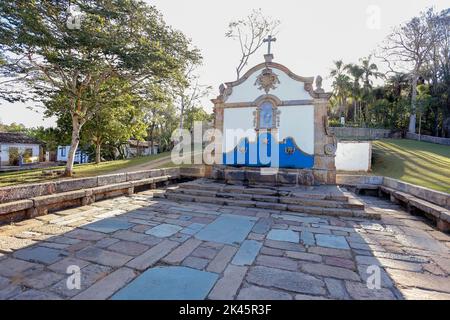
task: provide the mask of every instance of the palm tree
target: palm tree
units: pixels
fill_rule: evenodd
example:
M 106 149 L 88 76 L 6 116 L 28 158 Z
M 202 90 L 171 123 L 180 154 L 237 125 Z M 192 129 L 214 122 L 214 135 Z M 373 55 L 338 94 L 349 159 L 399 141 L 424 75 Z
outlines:
M 342 60 L 341 59 L 339 60 L 333 61 L 334 65 L 334 69 L 331 70 L 330 75 L 332 77 L 338 77 L 343 74 L 345 70 L 345 66 Z
M 334 63 L 334 68 L 330 72 L 330 77 L 334 78 L 332 85 L 333 91 L 334 100 L 336 101 L 337 107 L 336 105 L 337 112 L 340 116 L 343 113 L 347 114 L 346 106 L 347 102 L 347 97 L 349 96 L 350 86 L 350 79 L 345 73 L 345 65 L 342 60 L 335 60 Z
M 375 78 L 376 79 L 384 76 L 382 73 L 378 72 L 378 68 L 376 64 L 371 62 L 371 56 L 369 55 L 368 57 L 360 59 L 360 63 L 361 63 L 360 67 L 362 71 L 363 87 L 361 98 L 364 105 L 366 123 L 369 119 L 369 104 L 373 102 L 373 97 L 372 92 L 373 86 L 373 82 L 371 78 Z
M 387 88 L 392 97 L 395 101 L 398 101 L 401 96 L 403 91 L 409 88 L 409 77 L 407 74 L 401 73 L 395 73 L 395 74 L 388 78 L 387 81 Z
M 360 107 L 361 97 L 361 90 L 360 81 L 364 74 L 364 70 L 359 66 L 355 64 L 346 64 L 345 69 L 351 77 L 352 81 L 351 90 L 351 94 L 353 102 L 354 113 L 353 118 L 354 116 L 354 121 L 356 124 L 357 106 L 359 103 L 359 109 L 361 106 Z
M 337 111 L 340 115 L 344 112 L 347 118 L 347 112 L 346 108 L 347 102 L 347 97 L 349 96 L 350 92 L 351 85 L 350 84 L 350 79 L 347 75 L 341 74 L 341 75 L 335 78 L 332 84 L 333 92 L 333 94 L 337 103 Z

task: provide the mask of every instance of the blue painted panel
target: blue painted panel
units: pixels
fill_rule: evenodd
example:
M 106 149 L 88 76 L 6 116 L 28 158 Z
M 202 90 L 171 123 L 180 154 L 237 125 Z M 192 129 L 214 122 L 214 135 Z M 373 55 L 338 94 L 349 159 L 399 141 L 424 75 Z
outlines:
M 242 139 L 232 151 L 223 154 L 223 163 L 226 165 L 236 165 L 262 167 L 267 167 L 269 166 L 283 168 L 295 168 L 299 169 L 306 168 L 312 168 L 314 164 L 314 156 L 305 153 L 297 147 L 295 141 L 290 137 L 285 139 L 280 143 L 275 140 L 270 133 L 262 133 L 258 135 L 256 142 L 250 143 L 247 138 Z

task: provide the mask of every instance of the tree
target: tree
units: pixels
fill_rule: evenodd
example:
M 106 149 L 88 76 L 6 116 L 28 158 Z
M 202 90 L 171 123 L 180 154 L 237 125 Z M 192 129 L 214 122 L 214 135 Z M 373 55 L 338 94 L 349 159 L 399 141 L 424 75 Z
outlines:
M 70 136 L 68 136 L 66 131 L 62 130 L 59 128 L 45 128 L 41 126 L 40 127 L 28 129 L 27 132 L 28 135 L 37 139 L 45 143 L 45 150 L 48 151 L 53 150 L 57 150 L 57 146 L 66 144 L 66 141 L 70 139 Z
M 373 97 L 372 93 L 373 89 L 373 83 L 372 78 L 376 79 L 384 76 L 382 73 L 378 72 L 378 66 L 374 63 L 371 62 L 371 56 L 360 59 L 360 67 L 363 73 L 362 77 L 363 83 L 362 92 L 362 96 L 361 96 L 364 107 L 365 112 L 364 112 L 366 123 L 369 123 L 370 119 L 369 118 L 369 106 L 373 101 Z
M 186 117 L 186 121 L 185 128 L 190 131 L 192 131 L 194 126 L 194 122 L 198 121 L 201 122 L 210 122 L 212 119 L 212 115 L 207 113 L 202 107 L 193 107 L 187 112 Z
M 157 10 L 140 1 L 132 0 L 127 1 L 85 0 L 71 1 L 67 0 L 35 1 L 19 0 L 14 2 L 6 1 L 0 2 L 0 49 L 16 59 L 8 65 L 18 65 L 28 76 L 26 82 L 44 102 L 52 93 L 67 97 L 69 102 L 61 105 L 60 112 L 70 114 L 72 122 L 72 132 L 71 143 L 65 175 L 72 176 L 74 156 L 79 143 L 81 129 L 86 122 L 94 117 L 104 103 L 101 98 L 108 89 L 107 82 L 114 78 L 126 79 L 130 84 L 127 90 L 136 90 L 142 84 L 173 78 L 182 74 L 187 60 L 198 61 L 200 57 L 198 51 L 190 48 L 190 42 L 183 34 L 168 27 Z M 75 27 L 67 22 L 72 18 L 67 12 L 69 5 L 77 4 L 83 13 L 81 23 Z
M 362 97 L 361 93 L 360 81 L 364 74 L 364 70 L 358 65 L 356 64 L 347 64 L 344 69 L 348 72 L 352 79 L 351 92 L 352 99 L 354 111 L 354 121 L 356 124 L 357 107 L 359 103 L 359 110 L 361 107 L 361 97 Z M 361 111 L 360 113 L 360 121 L 361 119 Z M 347 118 L 347 113 L 346 116 Z
M 339 116 L 344 112 L 347 116 L 347 107 L 346 109 L 347 99 L 351 86 L 350 82 L 350 78 L 345 74 L 345 65 L 342 60 L 334 61 L 334 68 L 330 72 L 330 76 L 334 78 L 332 83 L 333 93 L 333 98 L 336 102 Z
M 417 86 L 421 68 L 422 68 L 432 47 L 432 42 L 429 36 L 429 26 L 427 20 L 426 13 L 421 13 L 420 17 L 415 17 L 406 23 L 395 29 L 387 38 L 386 43 L 382 46 L 384 62 L 387 62 L 391 72 L 397 72 L 400 70 L 406 70 L 411 76 L 411 111 L 408 132 L 415 133 L 416 127 L 416 112 Z
M 0 121 L 0 131 L 9 132 L 22 133 L 26 132 L 27 129 L 26 129 L 25 125 L 24 125 L 20 123 L 19 124 L 14 122 L 9 125 L 2 124 Z
M 144 114 L 140 108 L 136 97 L 130 94 L 123 94 L 108 101 L 85 125 L 84 132 L 82 136 L 95 146 L 95 163 L 101 163 L 101 150 L 103 145 L 123 145 L 132 137 L 142 141 L 146 135 L 146 126 L 144 122 Z
M 185 81 L 183 82 L 179 82 L 177 86 L 174 87 L 174 99 L 178 102 L 179 106 L 180 117 L 179 126 L 179 130 L 184 128 L 185 113 L 190 111 L 196 104 L 200 103 L 201 99 L 209 94 L 212 88 L 213 87 L 199 84 L 199 76 L 195 72 L 196 65 L 190 65 L 187 69 L 186 73 L 184 77 Z
M 147 129 L 147 134 L 150 144 L 151 152 L 153 152 L 157 132 L 163 125 L 163 123 L 169 121 L 170 117 L 166 116 L 170 112 L 173 101 L 169 88 L 149 85 L 145 89 L 144 93 L 140 101 L 142 109 L 144 113 L 144 119 Z
M 265 38 L 270 35 L 276 35 L 278 26 L 280 25 L 280 21 L 264 16 L 261 9 L 254 10 L 246 17 L 229 23 L 228 29 L 225 35 L 227 37 L 238 41 L 240 46 L 241 55 L 239 63 L 236 68 L 236 74 L 238 80 L 243 69 L 247 64 L 249 59 L 264 43 Z

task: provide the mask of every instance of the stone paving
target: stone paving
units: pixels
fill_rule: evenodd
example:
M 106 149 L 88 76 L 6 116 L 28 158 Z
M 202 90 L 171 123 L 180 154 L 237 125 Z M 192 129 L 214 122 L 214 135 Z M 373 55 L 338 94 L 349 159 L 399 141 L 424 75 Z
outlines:
M 450 299 L 450 236 L 437 230 L 423 218 L 409 214 L 395 204 L 373 197 L 358 197 L 370 209 L 382 214 L 382 220 L 370 220 L 359 218 L 318 216 L 252 208 L 246 208 L 195 203 L 179 203 L 163 199 L 152 198 L 152 191 L 98 202 L 88 206 L 65 210 L 10 225 L 0 226 L 0 299 Z M 67 271 L 74 266 L 80 268 L 80 289 L 67 285 L 73 275 Z M 380 275 L 380 289 L 366 284 L 374 284 L 373 270 Z

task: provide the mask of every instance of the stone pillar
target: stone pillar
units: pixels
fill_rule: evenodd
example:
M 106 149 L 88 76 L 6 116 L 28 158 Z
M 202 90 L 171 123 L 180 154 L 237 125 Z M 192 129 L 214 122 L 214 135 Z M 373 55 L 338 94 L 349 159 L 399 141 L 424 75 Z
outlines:
M 322 184 L 336 184 L 335 152 L 337 145 L 337 141 L 335 137 L 328 129 L 328 125 L 327 110 L 329 102 L 327 97 L 320 97 L 320 94 L 318 99 L 317 97 L 313 102 L 314 106 L 314 113 L 315 141 L 314 152 L 315 160 L 313 170 L 313 172 L 315 183 Z

